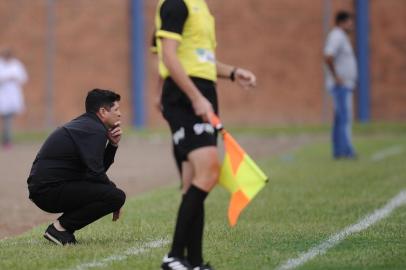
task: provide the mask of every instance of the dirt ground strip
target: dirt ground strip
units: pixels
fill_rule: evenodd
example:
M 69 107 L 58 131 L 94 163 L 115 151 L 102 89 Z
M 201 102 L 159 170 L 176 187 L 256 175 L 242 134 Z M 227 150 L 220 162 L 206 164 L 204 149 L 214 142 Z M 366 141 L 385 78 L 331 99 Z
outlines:
M 108 173 L 111 179 L 126 192 L 128 197 L 136 195 L 153 189 L 157 187 L 176 183 L 179 179 L 171 154 L 171 148 L 169 138 L 164 138 L 160 136 L 154 136 L 147 138 L 134 137 L 124 138 L 117 153 L 115 162 Z M 26 179 L 33 160 L 41 144 L 37 143 L 22 143 L 7 151 L 0 149 L 0 239 L 22 233 L 41 223 L 49 222 L 58 216 L 53 214 L 48 214 L 37 208 L 28 198 Z M 315 140 L 309 136 L 265 138 L 261 136 L 237 136 L 237 139 L 251 156 L 258 159 L 284 153 L 295 149 Z

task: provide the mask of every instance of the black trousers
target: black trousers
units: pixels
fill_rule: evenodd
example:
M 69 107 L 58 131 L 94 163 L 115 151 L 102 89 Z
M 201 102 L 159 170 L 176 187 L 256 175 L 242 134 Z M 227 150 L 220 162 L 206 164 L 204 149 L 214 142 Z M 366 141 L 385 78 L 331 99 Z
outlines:
M 124 192 L 112 185 L 100 183 L 81 181 L 67 182 L 51 186 L 47 186 L 38 190 L 34 194 L 30 194 L 31 200 L 41 209 L 47 212 L 54 213 L 63 213 L 58 219 L 61 225 L 67 230 L 73 232 L 82 228 L 104 216 L 120 209 L 124 203 L 126 197 Z

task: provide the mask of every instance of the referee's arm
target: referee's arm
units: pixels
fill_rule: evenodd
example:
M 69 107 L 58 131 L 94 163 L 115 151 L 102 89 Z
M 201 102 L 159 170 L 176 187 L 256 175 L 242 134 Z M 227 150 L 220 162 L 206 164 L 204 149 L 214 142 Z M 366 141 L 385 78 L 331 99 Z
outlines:
M 154 99 L 154 104 L 158 111 L 161 111 L 161 99 L 163 83 L 164 82 L 162 77 L 157 72 L 157 76 L 156 95 Z M 152 40 L 150 49 L 151 53 L 155 56 L 157 63 L 159 63 L 158 55 L 158 50 L 156 40 L 156 30 L 154 30 L 154 32 L 152 36 Z
M 230 65 L 225 64 L 219 61 L 216 61 L 217 75 L 219 78 L 223 78 L 230 79 L 233 81 L 237 81 L 238 84 L 245 89 L 249 89 L 255 87 L 256 85 L 256 76 L 250 71 L 242 68 L 238 68 Z

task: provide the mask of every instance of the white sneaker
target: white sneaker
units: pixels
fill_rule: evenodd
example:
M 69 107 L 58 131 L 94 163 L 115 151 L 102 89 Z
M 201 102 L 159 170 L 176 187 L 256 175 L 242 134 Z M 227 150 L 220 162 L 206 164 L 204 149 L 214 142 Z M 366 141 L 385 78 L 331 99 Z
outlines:
M 162 270 L 192 270 L 192 268 L 186 261 L 179 258 L 174 257 L 170 257 L 167 255 L 165 255 L 162 262 L 161 267 Z

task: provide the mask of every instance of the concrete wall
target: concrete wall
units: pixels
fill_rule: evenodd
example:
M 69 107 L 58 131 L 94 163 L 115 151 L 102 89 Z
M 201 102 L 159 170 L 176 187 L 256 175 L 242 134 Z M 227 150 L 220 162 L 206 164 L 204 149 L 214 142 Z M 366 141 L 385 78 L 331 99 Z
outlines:
M 128 1 L 100 0 L 81 0 L 56 0 L 55 5 L 55 41 L 56 45 L 54 67 L 54 110 L 53 117 L 55 125 L 64 123 L 84 111 L 84 99 L 88 90 L 98 87 L 117 90 L 123 97 L 123 111 L 127 113 L 130 109 L 129 38 L 129 16 Z M 25 114 L 20 117 L 18 125 L 23 128 L 32 129 L 38 129 L 46 126 L 46 52 L 46 31 L 47 27 L 46 0 L 16 0 L 14 1 L 0 1 L 0 45 L 7 45 L 14 49 L 15 53 L 26 65 L 30 79 L 25 88 L 27 110 Z
M 323 24 L 324 13 L 323 0 L 298 1 L 294 0 L 256 0 L 244 1 L 222 0 L 207 0 L 217 22 L 218 49 L 217 56 L 221 61 L 253 70 L 258 76 L 258 86 L 256 90 L 247 93 L 228 81 L 220 81 L 218 85 L 222 116 L 228 124 L 268 125 L 286 123 L 319 123 L 331 117 L 331 104 L 325 97 L 322 66 L 322 49 L 324 41 Z M 122 105 L 126 124 L 131 121 L 130 90 L 129 0 L 96 0 L 70 0 L 55 0 L 56 32 L 54 115 L 55 125 L 60 124 L 83 112 L 83 102 L 87 91 L 96 87 L 113 89 L 123 95 Z M 371 91 L 373 120 L 404 120 L 406 115 L 406 95 L 404 89 L 406 85 L 406 33 L 404 29 L 406 22 L 406 1 L 396 0 L 371 0 Z M 26 64 L 31 79 L 25 87 L 27 110 L 18 120 L 18 127 L 28 129 L 40 129 L 45 126 L 46 73 L 45 69 L 46 19 L 46 0 L 18 0 L 12 1 L 0 0 L 0 46 L 7 45 L 13 48 L 17 56 Z M 148 122 L 149 126 L 166 125 L 153 105 L 156 99 L 156 60 L 147 50 L 146 67 Z M 148 48 L 153 30 L 153 22 L 156 0 L 145 0 L 146 34 L 146 48 Z M 332 0 L 332 13 L 339 9 L 353 10 L 353 0 Z
M 377 120 L 396 121 L 406 121 L 406 21 L 406 1 L 392 0 L 373 0 L 371 3 L 371 23 L 372 23 L 370 40 L 371 44 L 371 77 L 372 93 L 371 97 L 372 107 L 372 117 Z

